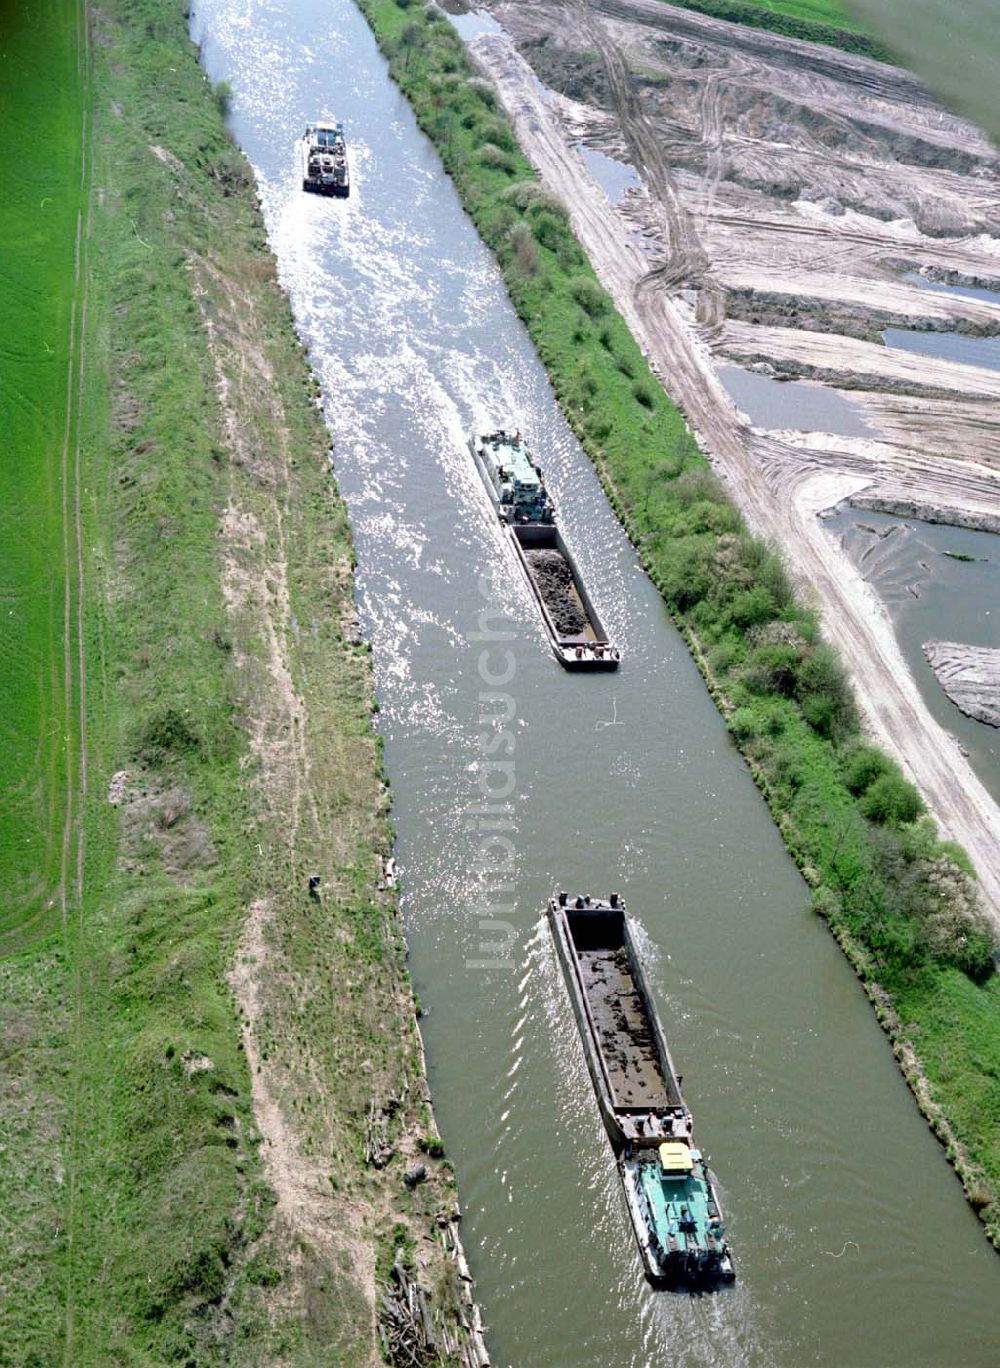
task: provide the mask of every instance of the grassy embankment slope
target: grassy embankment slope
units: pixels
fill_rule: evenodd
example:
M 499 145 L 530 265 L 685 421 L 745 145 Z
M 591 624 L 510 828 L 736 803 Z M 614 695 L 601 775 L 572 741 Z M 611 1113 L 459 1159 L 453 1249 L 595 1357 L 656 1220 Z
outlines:
M 74 0 L 0 5 L 0 159 L 4 188 L 0 225 L 0 308 L 5 323 L 0 353 L 0 424 L 4 436 L 0 473 L 0 700 L 0 1069 L 0 1342 L 11 1363 L 53 1363 L 66 1328 L 65 1214 L 73 1200 L 75 1161 L 69 1119 L 74 1099 L 73 1047 L 79 986 L 73 971 L 80 905 L 81 704 L 76 467 L 79 459 L 79 367 L 84 340 L 81 239 L 85 207 L 86 97 L 78 7 Z M 45 139 L 39 134 L 39 111 L 44 111 Z
M 2 278 L 8 340 L 0 351 L 10 422 L 2 472 L 5 545 L 3 621 L 4 779 L 15 795 L 3 811 L 4 940 L 0 943 L 0 1357 L 20 1365 L 366 1363 L 375 1355 L 374 1276 L 401 1244 L 449 1303 L 455 1280 L 441 1260 L 434 1215 L 451 1200 L 448 1167 L 428 1158 L 429 1182 L 409 1194 L 401 1169 L 432 1136 L 393 896 L 376 891 L 376 859 L 390 838 L 372 711 L 370 661 L 353 628 L 353 549 L 308 371 L 266 245 L 248 166 L 225 135 L 220 110 L 187 37 L 184 0 L 103 0 L 88 44 L 78 0 L 25 1 L 2 12 Z M 381 1173 L 364 1166 L 368 1103 L 400 1099 L 387 1125 L 397 1154 Z M 313 868 L 324 877 L 321 902 L 304 892 Z
M 874 36 L 861 19 L 835 0 L 666 0 L 671 4 L 690 9 L 717 19 L 763 29 L 791 38 L 820 43 L 889 63 L 895 60 L 890 50 Z
M 496 254 L 513 301 L 534 341 L 565 412 L 600 473 L 610 497 L 687 639 L 776 817 L 786 843 L 814 889 L 815 908 L 828 919 L 868 987 L 923 1108 L 955 1160 L 968 1192 L 995 1240 L 1000 1232 L 1000 983 L 992 969 L 992 936 L 976 902 L 963 853 L 938 841 L 914 789 L 884 755 L 865 743 L 849 686 L 834 652 L 821 640 L 817 615 L 794 595 L 777 552 L 751 537 L 601 286 L 567 224 L 565 212 L 540 187 L 487 83 L 474 76 L 458 36 L 436 8 L 391 0 L 360 0 L 400 84 L 438 150 L 482 236 Z

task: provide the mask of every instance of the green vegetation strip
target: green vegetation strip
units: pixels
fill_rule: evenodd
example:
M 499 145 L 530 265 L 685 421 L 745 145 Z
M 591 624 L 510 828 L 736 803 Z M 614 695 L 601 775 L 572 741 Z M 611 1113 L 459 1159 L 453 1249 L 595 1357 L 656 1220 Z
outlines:
M 786 843 L 814 891 L 815 909 L 826 917 L 869 987 L 888 1030 L 916 1049 L 943 1117 L 931 1115 L 940 1135 L 958 1142 L 951 1154 L 994 1239 L 1000 1228 L 1000 981 L 993 971 L 994 941 L 963 851 L 938 840 L 916 791 L 888 757 L 864 741 L 850 688 L 834 651 L 821 640 L 817 614 L 795 597 L 777 551 L 750 535 L 597 279 L 570 228 L 564 211 L 539 184 L 488 84 L 474 74 L 458 36 L 437 7 L 398 0 L 359 0 L 424 131 L 433 139 L 468 211 L 500 264 L 512 300 L 532 337 L 564 411 L 601 475 L 609 496 L 682 630 L 777 820 Z
M 896 60 L 890 51 L 867 32 L 863 24 L 834 0 L 666 0 L 672 4 L 698 12 L 713 18 L 773 32 L 786 37 L 819 43 L 890 64 Z
M 0 311 L 5 323 L 5 339 L 0 345 L 0 398 L 4 444 L 0 473 L 0 839 L 0 946 L 8 950 L 51 927 L 58 913 L 63 841 L 75 724 L 63 653 L 65 576 L 62 459 L 67 417 L 71 337 L 74 327 L 76 229 L 81 197 L 83 95 L 77 61 L 77 5 L 74 0 L 43 0 L 37 5 L 4 8 L 0 38 L 0 160 L 4 189 L 0 234 Z M 29 153 L 38 141 L 38 110 L 45 110 L 44 155 Z
M 188 36 L 186 0 L 105 0 L 91 11 L 90 60 L 82 37 L 83 0 L 48 0 L 3 14 L 1 287 L 11 322 L 0 355 L 14 422 L 3 471 L 5 532 L 3 781 L 20 780 L 3 815 L 7 931 L 0 957 L 0 1360 L 19 1365 L 370 1363 L 377 1352 L 365 1276 L 378 1250 L 422 1244 L 439 1306 L 450 1304 L 455 1279 L 433 1270 L 434 1216 L 454 1199 L 424 1098 L 419 1047 L 392 896 L 376 892 L 376 858 L 390 842 L 379 743 L 373 733 L 370 656 L 353 631 L 353 544 L 328 461 L 329 438 L 265 239 L 249 167 L 223 130 L 224 91 L 210 89 Z M 55 897 L 62 807 L 76 728 L 63 721 L 63 523 L 58 464 L 65 414 L 77 210 L 81 205 L 81 133 L 88 94 L 93 115 L 92 224 L 81 256 L 88 311 L 77 310 L 84 608 L 89 786 L 82 901 Z M 308 1240 L 273 1218 L 275 1197 L 262 1156 L 239 1012 L 226 976 L 236 962 L 255 982 L 254 1071 L 296 1142 L 280 1156 L 304 1166 L 322 1204 Z M 383 1171 L 366 1168 L 363 1142 L 370 1103 L 395 1099 L 385 1129 L 397 1152 Z M 429 1180 L 410 1194 L 401 1182 L 407 1154 L 424 1145 Z M 238 949 L 251 907 L 268 915 L 252 951 Z M 296 770 L 289 739 L 300 725 L 309 766 Z M 293 699 L 275 683 L 273 641 L 286 665 Z M 321 900 L 304 891 L 313 867 L 324 874 Z M 29 883 L 33 871 L 46 879 L 44 898 Z
M 833 0 L 750 0 L 750 7 L 765 9 L 774 13 L 815 23 L 825 24 L 844 30 L 865 31 L 865 25 L 848 7 Z

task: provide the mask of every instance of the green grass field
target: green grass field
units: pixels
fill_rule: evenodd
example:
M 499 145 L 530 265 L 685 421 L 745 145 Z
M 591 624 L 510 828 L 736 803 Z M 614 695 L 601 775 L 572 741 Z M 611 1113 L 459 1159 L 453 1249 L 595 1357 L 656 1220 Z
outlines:
M 75 381 L 70 348 L 78 344 L 79 318 L 75 264 L 78 216 L 82 208 L 81 173 L 84 96 L 78 53 L 78 0 L 7 1 L 0 9 L 0 161 L 4 190 L 0 227 L 0 311 L 5 325 L 0 347 L 0 423 L 4 436 L 0 475 L 0 685 L 0 871 L 0 947 L 11 948 L 53 926 L 64 872 L 64 823 L 73 821 L 72 796 L 76 781 L 74 750 L 77 740 L 75 555 L 71 511 L 76 430 Z
M 0 396 L 4 444 L 0 475 L 0 699 L 0 890 L 0 1064 L 4 1080 L 0 1098 L 0 1200 L 4 1214 L 3 1254 L 0 1258 L 0 1342 L 11 1363 L 58 1362 L 67 1338 L 67 1215 L 75 1199 L 76 1177 L 72 1116 L 75 1103 L 78 982 L 74 970 L 83 868 L 81 743 L 86 715 L 81 677 L 80 540 L 84 527 L 77 482 L 84 424 L 80 374 L 88 328 L 85 315 L 86 65 L 83 59 L 82 5 L 76 0 L 43 0 L 39 3 L 5 3 L 0 11 L 0 165 L 5 191 L 0 212 L 0 304 L 6 326 L 0 348 Z
M 748 0 L 755 7 L 768 10 L 774 13 L 804 20 L 814 23 L 825 24 L 847 30 L 868 31 L 863 23 L 845 6 L 840 4 L 835 0 Z
M 962 0 L 962 4 L 945 4 L 940 0 L 853 0 L 853 4 L 870 30 L 892 45 L 899 60 L 929 84 L 951 109 L 976 123 L 1000 146 L 1000 113 L 995 93 L 1000 86 L 1000 28 L 996 0 Z
M 229 484 L 220 455 L 215 379 L 177 238 L 209 237 L 209 199 L 224 192 L 207 167 L 177 230 L 174 180 L 148 149 L 177 120 L 191 160 L 233 157 L 186 34 L 181 6 L 164 5 L 112 27 L 103 8 L 92 65 L 77 0 L 8 9 L 2 40 L 12 79 L 4 82 L 4 171 L 15 191 L 0 207 L 8 315 L 24 320 L 3 360 L 16 379 L 14 418 L 18 442 L 3 470 L 7 590 L 3 661 L 7 732 L 1 762 L 18 782 L 18 801 L 3 814 L 5 878 L 20 894 L 5 905 L 9 932 L 0 966 L 0 1145 L 4 1238 L 0 1245 L 0 1342 L 6 1362 L 38 1365 L 215 1360 L 205 1308 L 225 1287 L 234 1293 L 238 1252 L 264 1230 L 268 1199 L 255 1157 L 249 1079 L 225 972 L 245 902 L 247 797 L 238 766 L 247 744 L 235 715 L 230 660 L 216 643 L 224 626 L 217 525 Z M 140 827 L 107 804 L 108 779 L 127 768 L 153 800 Z M 258 236 L 253 202 L 245 195 L 227 215 L 234 252 Z M 92 148 L 103 195 L 87 213 L 80 152 Z M 81 145 L 84 109 L 96 111 L 95 136 Z M 190 1072 L 191 1058 L 211 1060 L 211 1069 Z M 76 556 L 77 500 L 84 546 Z

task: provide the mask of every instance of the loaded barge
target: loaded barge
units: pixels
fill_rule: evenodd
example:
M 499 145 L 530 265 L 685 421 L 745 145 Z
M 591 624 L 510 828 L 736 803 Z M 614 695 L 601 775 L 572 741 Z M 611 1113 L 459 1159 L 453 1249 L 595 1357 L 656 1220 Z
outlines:
M 512 435 L 502 430 L 470 439 L 470 448 L 500 519 L 504 524 L 539 609 L 556 658 L 567 670 L 617 670 L 620 654 L 610 642 L 555 520 L 555 510 L 540 473 L 518 432 Z
M 557 894 L 549 901 L 548 914 L 604 1124 L 615 1153 L 630 1215 L 648 1280 L 656 1287 L 709 1289 L 736 1280 L 722 1222 L 722 1212 L 705 1157 L 692 1141 L 692 1120 L 648 990 L 624 904 L 616 893 L 606 900 Z
M 307 126 L 299 145 L 299 156 L 303 190 L 328 196 L 347 197 L 350 192 L 350 180 L 345 139 L 342 124 L 338 122 L 322 122 Z

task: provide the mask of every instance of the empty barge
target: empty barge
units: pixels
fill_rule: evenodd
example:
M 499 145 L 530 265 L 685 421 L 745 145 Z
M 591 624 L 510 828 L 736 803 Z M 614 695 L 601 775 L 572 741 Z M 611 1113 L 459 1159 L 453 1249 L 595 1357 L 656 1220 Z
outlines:
M 735 1281 L 735 1276 L 722 1222 L 722 1213 L 705 1158 L 692 1141 L 692 1120 L 647 987 L 624 904 L 615 893 L 606 900 L 557 894 L 549 901 L 548 914 L 604 1124 L 614 1150 L 646 1276 L 657 1288 L 710 1288 Z
M 540 612 L 556 658 L 567 670 L 617 670 L 620 659 L 619 651 L 610 643 L 568 548 L 556 524 L 554 506 L 544 486 L 541 474 L 518 433 L 511 435 L 502 430 L 470 439 L 470 448 L 500 519 L 504 524 Z
M 299 157 L 303 191 L 338 197 L 347 197 L 350 192 L 350 177 L 345 139 L 342 124 L 338 122 L 322 122 L 307 126 L 299 145 Z

